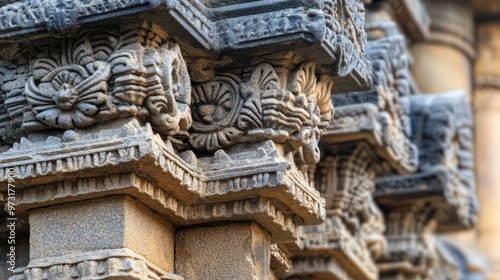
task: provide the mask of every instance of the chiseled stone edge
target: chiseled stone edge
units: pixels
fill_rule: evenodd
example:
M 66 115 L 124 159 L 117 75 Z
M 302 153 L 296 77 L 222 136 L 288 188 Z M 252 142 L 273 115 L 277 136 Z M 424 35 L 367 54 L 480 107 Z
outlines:
M 354 104 L 336 107 L 335 118 L 322 137 L 322 142 L 328 145 L 335 144 L 340 144 L 355 141 L 366 141 L 372 145 L 378 156 L 400 174 L 405 174 L 416 169 L 418 160 L 417 158 L 417 148 L 411 143 L 409 139 L 405 139 L 404 145 L 408 147 L 411 152 L 405 156 L 398 157 L 397 159 L 391 151 L 391 145 L 395 143 L 384 143 L 383 138 L 383 133 L 389 133 L 393 126 L 388 126 L 384 129 L 377 119 L 378 109 L 374 104 L 368 103 L 361 104 Z
M 54 5 L 58 4 L 62 2 L 66 9 L 55 9 L 49 4 L 45 2 L 39 6 L 31 1 L 23 1 L 0 7 L 0 39 L 15 36 L 47 31 L 65 32 L 68 29 L 78 27 L 80 23 L 86 23 L 98 20 L 105 16 L 107 20 L 115 14 L 116 17 L 143 12 L 155 9 L 164 4 L 172 15 L 171 16 L 188 26 L 190 31 L 197 33 L 197 37 L 205 42 L 207 47 L 215 33 L 215 24 L 207 18 L 203 11 L 199 10 L 187 0 L 115 0 L 111 1 L 105 0 L 96 0 L 92 1 L 92 5 L 88 5 L 80 1 L 72 1 L 52 0 Z M 62 26 L 57 20 L 61 18 L 67 19 L 70 25 Z
M 367 250 L 362 248 L 357 239 L 352 236 L 338 217 L 331 217 L 334 225 L 334 231 L 329 231 L 327 237 L 319 233 L 307 235 L 307 239 L 303 239 L 304 245 L 304 249 L 298 253 L 294 259 L 294 274 L 296 271 L 295 260 L 299 261 L 303 259 L 308 259 L 320 262 L 325 256 L 329 256 L 337 261 L 335 262 L 346 265 L 341 267 L 342 275 L 349 275 L 350 279 L 365 280 L 375 280 L 378 275 L 378 269 L 375 263 L 370 256 Z M 364 256 L 363 253 L 368 254 Z
M 409 175 L 376 179 L 376 190 L 373 197 L 380 198 L 388 196 L 393 197 L 398 196 L 412 198 L 413 195 L 425 193 L 444 196 L 445 189 L 449 187 L 450 176 L 448 168 L 440 165 L 424 172 L 420 172 Z
M 283 250 L 283 248 L 276 244 L 272 244 L 271 247 L 271 268 L 274 272 L 275 275 L 280 279 L 286 277 L 288 274 L 292 269 L 292 264 L 290 260 L 290 253 Z
M 107 249 L 82 253 L 76 253 L 59 257 L 32 260 L 26 268 L 18 268 L 8 280 L 45 279 L 107 279 L 110 277 L 120 277 L 120 279 L 144 279 L 167 280 L 184 280 L 181 276 L 166 272 L 162 270 L 139 255 L 128 249 Z
M 331 275 L 334 277 L 331 279 L 354 280 L 364 280 L 359 278 L 358 279 L 358 275 L 352 275 L 345 270 L 344 264 L 338 262 L 338 261 L 327 256 L 318 256 L 314 258 L 305 258 L 297 259 L 293 261 L 294 275 L 302 276 L 301 275 L 307 276 L 312 274 L 321 275 Z M 293 277 L 289 280 L 297 280 L 301 278 L 293 278 Z
M 298 171 L 289 171 L 287 166 L 277 163 L 273 170 L 252 165 L 246 166 L 251 171 L 244 174 L 232 173 L 229 169 L 223 181 L 220 177 L 216 182 L 204 176 L 203 171 L 187 163 L 178 156 L 160 139 L 152 134 L 149 128 L 145 128 L 140 134 L 122 138 L 119 140 L 113 139 L 96 144 L 86 142 L 85 146 L 78 142 L 61 143 L 52 139 L 55 145 L 46 145 L 29 148 L 31 144 L 24 139 L 17 149 L 13 149 L 10 153 L 4 153 L 4 163 L 0 164 L 0 182 L 7 180 L 5 175 L 8 168 L 14 168 L 18 189 L 32 185 L 41 185 L 60 180 L 62 174 L 92 177 L 100 175 L 130 171 L 142 174 L 178 199 L 190 204 L 198 201 L 213 202 L 243 199 L 260 195 L 276 199 L 296 211 L 308 223 L 319 223 L 325 218 L 324 207 L 324 200 L 302 177 L 297 175 Z M 244 186 L 240 184 L 240 188 L 235 188 L 231 189 L 228 181 L 248 182 Z M 276 197 L 275 192 L 284 192 L 284 197 Z M 206 185 L 218 185 L 225 188 L 210 188 Z M 269 182 L 276 182 L 268 186 L 263 178 L 269 178 Z M 172 187 L 172 180 L 182 187 L 178 188 Z M 26 154 L 32 155 L 27 158 Z
M 438 215 L 445 220 L 439 221 L 438 230 L 443 229 L 447 231 L 450 229 L 459 229 L 468 228 L 474 225 L 476 218 L 476 205 L 465 205 L 462 201 L 464 194 L 471 194 L 464 192 L 463 186 L 457 186 L 454 182 L 460 175 L 444 166 L 438 166 L 426 171 L 410 175 L 376 180 L 376 189 L 374 197 L 379 205 L 391 206 L 392 202 L 396 205 L 406 200 L 407 203 L 411 203 L 418 198 L 436 202 L 436 198 L 440 198 L 441 203 L 438 208 L 446 215 Z M 455 188 L 461 188 L 458 192 Z M 467 210 L 466 214 L 463 213 Z
M 191 205 L 177 199 L 167 191 L 132 173 L 121 173 L 97 177 L 81 178 L 57 182 L 46 185 L 27 188 L 18 190 L 17 197 L 17 211 L 24 211 L 29 209 L 43 207 L 56 204 L 79 201 L 83 198 L 88 199 L 93 199 L 113 195 L 126 194 L 136 198 L 164 216 L 172 223 L 178 226 L 182 226 L 219 221 L 238 221 L 244 219 L 253 219 L 273 234 L 273 242 L 279 242 L 297 240 L 298 222 L 297 218 L 279 209 L 272 200 L 265 198 L 250 198 L 224 202 L 206 203 Z
M 323 2 L 318 0 L 307 3 L 302 1 L 289 1 L 271 5 L 247 3 L 243 5 L 228 5 L 228 9 L 220 8 L 208 8 L 196 1 L 190 0 L 132 0 L 92 1 L 91 5 L 80 1 L 48 0 L 42 4 L 22 1 L 0 7 L 0 41 L 9 42 L 14 38 L 46 34 L 57 36 L 75 35 L 81 29 L 80 25 L 116 19 L 129 15 L 147 13 L 155 21 L 162 22 L 167 32 L 186 46 L 194 46 L 207 54 L 212 51 L 228 53 L 240 50 L 247 50 L 256 47 L 267 48 L 272 45 L 274 50 L 285 44 L 284 50 L 289 50 L 288 43 L 296 43 L 296 51 L 306 58 L 325 64 L 323 69 L 333 73 L 337 91 L 368 90 L 372 84 L 372 78 L 370 74 L 371 64 L 365 57 L 363 46 L 356 45 L 356 40 L 342 33 L 349 33 L 344 25 L 340 31 L 329 30 L 325 17 L 325 13 L 320 9 Z M 365 38 L 363 26 L 356 26 L 361 33 L 354 36 Z M 347 0 L 344 5 L 359 4 L 359 0 Z M 314 43 L 312 47 L 303 48 L 303 41 Z M 341 18 L 341 14 L 335 14 L 341 22 L 348 21 L 350 17 Z M 356 10 L 352 13 L 361 14 L 365 10 Z M 232 10 L 228 15 L 226 10 Z

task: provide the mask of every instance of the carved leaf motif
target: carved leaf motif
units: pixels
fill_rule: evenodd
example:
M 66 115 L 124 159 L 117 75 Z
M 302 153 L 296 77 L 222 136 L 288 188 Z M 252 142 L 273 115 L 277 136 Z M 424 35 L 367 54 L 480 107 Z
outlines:
M 242 95 L 247 99 L 243 105 L 240 116 L 238 120 L 238 124 L 239 128 L 245 130 L 245 129 L 262 128 L 264 127 L 263 121 L 262 100 L 261 102 L 262 93 L 265 91 L 275 90 L 279 88 L 280 81 L 275 69 L 270 64 L 264 63 L 256 67 L 249 81 L 241 86 Z
M 333 118 L 334 114 L 334 107 L 331 98 L 331 94 L 333 89 L 334 83 L 330 77 L 326 76 L 322 76 L 320 81 L 317 84 L 316 91 L 317 99 L 317 106 L 319 107 L 320 115 L 320 121 L 318 125 L 319 129 L 323 130 L 327 129 Z
M 291 75 L 289 79 L 289 90 L 297 95 L 301 93 L 310 98 L 314 96 L 316 85 L 316 78 L 315 71 L 316 67 L 315 63 L 311 62 L 307 62 L 299 66 Z

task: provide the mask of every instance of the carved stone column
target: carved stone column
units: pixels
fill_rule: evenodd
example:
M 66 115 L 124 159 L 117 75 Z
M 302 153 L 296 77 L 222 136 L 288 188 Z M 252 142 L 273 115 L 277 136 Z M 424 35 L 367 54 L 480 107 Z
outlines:
M 475 69 L 476 87 L 474 99 L 476 112 L 476 130 L 477 174 L 478 194 L 481 205 L 481 210 L 478 222 L 478 246 L 480 251 L 485 257 L 488 263 L 487 279 L 495 280 L 500 279 L 500 257 L 499 250 L 500 226 L 496 213 L 500 210 L 499 203 L 500 175 L 496 167 L 500 166 L 500 144 L 500 128 L 498 124 L 500 120 L 500 70 L 498 66 L 500 62 L 500 43 L 500 22 L 494 20 L 478 23 L 478 56 Z M 494 3 L 484 3 L 490 12 L 495 10 L 487 6 Z M 496 9 L 496 16 L 500 13 L 500 10 Z
M 450 93 L 452 94 L 419 95 L 410 97 L 410 111 L 412 127 L 412 142 L 419 147 L 419 166 L 416 173 L 405 176 L 381 178 L 376 181 L 375 199 L 385 214 L 388 226 L 386 233 L 389 249 L 378 262 L 381 272 L 381 279 L 464 279 L 465 275 L 455 278 L 460 268 L 456 262 L 448 257 L 446 251 L 436 244 L 436 233 L 448 232 L 468 228 L 474 225 L 478 210 L 474 184 L 473 162 L 472 121 L 469 99 L 466 93 Z
M 444 93 L 456 91 L 463 91 L 472 96 L 473 92 L 473 62 L 476 56 L 474 21 L 474 9 L 471 0 L 457 1 L 439 0 L 441 1 L 425 1 L 426 8 L 431 16 L 431 31 L 428 40 L 414 45 L 411 50 L 416 60 L 412 69 L 417 83 L 423 94 L 430 93 Z M 447 238 L 453 241 L 462 248 L 467 251 L 471 259 L 476 258 L 476 235 L 474 229 L 447 234 Z M 480 264 L 475 259 L 471 265 L 471 269 L 476 270 Z
M 29 263 L 19 262 L 11 279 L 274 279 L 287 271 L 289 251 L 300 249 L 299 226 L 320 224 L 325 218 L 324 200 L 314 188 L 308 170 L 320 160 L 318 141 L 333 117 L 332 92 L 362 91 L 371 88 L 370 64 L 365 58 L 364 6 L 358 1 L 202 1 L 188 0 L 166 1 L 20 1 L 0 2 L 0 186 L 3 200 L 7 202 L 9 175 L 15 178 L 16 206 L 12 216 L 29 219 Z
M 470 0 L 462 0 L 458 1 L 448 0 L 425 0 L 424 4 L 431 18 L 431 30 L 427 40 L 416 44 L 412 46 L 412 53 L 415 59 L 412 69 L 413 74 L 420 88 L 423 93 L 439 93 L 460 90 L 471 92 L 472 88 L 472 60 L 475 56 L 474 41 L 474 11 Z
M 368 21 L 366 28 L 369 38 L 367 55 L 374 67 L 374 88 L 368 92 L 357 92 L 335 95 L 333 98 L 336 109 L 335 119 L 321 140 L 323 156 L 314 173 L 316 187 L 326 200 L 327 220 L 322 226 L 303 227 L 302 236 L 305 249 L 293 253 L 293 269 L 294 275 L 288 279 L 352 279 L 361 280 L 378 279 L 378 270 L 375 261 L 385 252 L 386 242 L 383 234 L 385 229 L 383 214 L 375 203 L 372 196 L 375 186 L 375 178 L 382 174 L 405 174 L 415 170 L 417 162 L 415 146 L 409 142 L 408 118 L 406 114 L 407 98 L 411 93 L 409 78 L 408 59 L 405 53 L 405 41 L 394 22 L 385 20 Z

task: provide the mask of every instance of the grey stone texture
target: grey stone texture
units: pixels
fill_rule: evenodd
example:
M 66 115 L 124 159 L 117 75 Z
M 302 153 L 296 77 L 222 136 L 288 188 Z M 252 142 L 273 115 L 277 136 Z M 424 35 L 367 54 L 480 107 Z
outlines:
M 270 235 L 261 227 L 254 223 L 233 223 L 226 225 L 208 226 L 182 229 L 178 229 L 176 233 L 176 245 L 175 249 L 176 265 L 176 273 L 180 274 L 186 279 L 218 279 L 222 277 L 229 280 L 260 279 L 267 279 L 270 273 L 270 269 L 269 265 L 270 259 Z
M 174 228 L 160 216 L 129 196 L 112 196 L 94 200 L 68 203 L 60 205 L 30 210 L 30 260 L 69 256 L 87 252 L 110 249 L 129 249 L 145 258 L 165 271 L 174 273 Z

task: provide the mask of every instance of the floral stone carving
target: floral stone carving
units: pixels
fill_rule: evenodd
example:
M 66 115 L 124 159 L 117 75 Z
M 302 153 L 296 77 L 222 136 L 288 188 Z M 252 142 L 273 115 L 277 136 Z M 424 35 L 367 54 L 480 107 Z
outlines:
M 28 78 L 25 89 L 26 100 L 32 111 L 25 112 L 23 128 L 29 132 L 49 128 L 71 129 L 88 127 L 96 123 L 132 116 L 151 123 L 154 130 L 164 136 L 170 136 L 178 134 L 185 134 L 191 123 L 191 117 L 189 105 L 191 88 L 186 66 L 177 44 L 167 40 L 167 36 L 156 27 L 145 23 L 141 29 L 128 32 L 87 33 L 78 39 L 63 39 L 60 48 L 49 49 L 46 57 L 33 60 L 33 75 Z
M 287 75 L 279 75 L 276 69 L 268 63 L 262 63 L 253 69 L 249 80 L 245 82 L 233 75 L 228 74 L 217 76 L 209 82 L 193 86 L 193 97 L 191 105 L 193 113 L 193 128 L 191 144 L 197 150 L 212 152 L 232 146 L 238 143 L 247 143 L 265 140 L 271 140 L 278 144 L 283 144 L 286 152 L 292 152 L 299 165 L 306 164 L 313 164 L 319 161 L 319 150 L 317 146 L 317 141 L 330 122 L 334 112 L 330 97 L 333 84 L 332 80 L 325 76 L 318 81 L 316 76 L 314 63 L 304 63 L 295 68 Z

